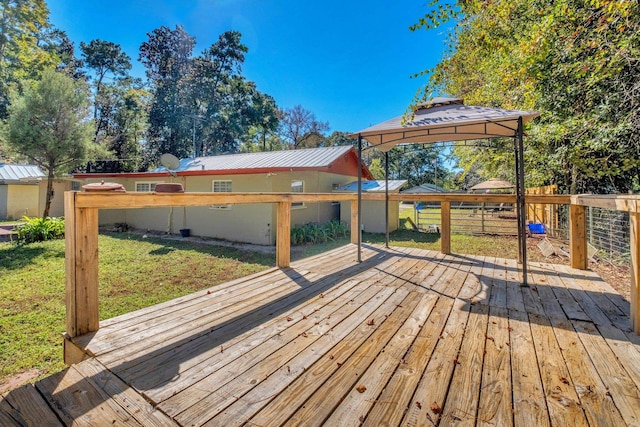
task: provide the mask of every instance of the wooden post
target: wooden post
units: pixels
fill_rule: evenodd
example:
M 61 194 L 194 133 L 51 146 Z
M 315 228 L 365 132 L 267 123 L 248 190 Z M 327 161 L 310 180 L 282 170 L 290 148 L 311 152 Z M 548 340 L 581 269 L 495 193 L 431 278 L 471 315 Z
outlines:
M 291 201 L 285 201 L 283 202 L 278 202 L 277 213 L 277 225 L 276 248 L 276 265 L 280 268 L 285 268 L 290 266 L 290 244 L 291 222 Z
M 631 302 L 630 313 L 631 325 L 634 331 L 638 335 L 640 335 L 640 250 L 640 212 L 637 211 L 629 213 L 630 217 L 630 240 L 631 262 Z
M 76 198 L 77 192 L 66 192 L 64 201 L 65 205 L 65 236 L 66 254 L 65 259 L 66 281 L 66 325 L 67 333 L 70 337 L 74 337 L 99 330 L 98 293 L 98 208 L 76 208 Z
M 441 242 L 441 252 L 444 254 L 451 254 L 451 247 L 450 243 L 451 231 L 450 204 L 450 202 L 446 201 L 441 201 L 441 224 L 440 228 Z
M 358 223 L 358 205 L 357 200 L 352 200 L 351 203 L 351 244 L 358 244 L 358 234 L 360 231 L 360 227 Z
M 587 269 L 587 256 L 586 211 L 585 206 L 574 204 L 573 201 L 570 205 L 570 262 L 572 268 L 583 269 Z

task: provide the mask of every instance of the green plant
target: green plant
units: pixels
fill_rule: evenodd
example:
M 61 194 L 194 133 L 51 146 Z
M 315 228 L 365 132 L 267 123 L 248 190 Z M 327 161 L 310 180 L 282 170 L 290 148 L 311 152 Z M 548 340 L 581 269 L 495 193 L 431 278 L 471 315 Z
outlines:
M 305 243 L 319 244 L 335 240 L 341 238 L 345 238 L 349 232 L 347 224 L 341 221 L 333 219 L 322 225 L 312 222 L 300 226 L 296 226 L 291 229 L 291 245 L 301 245 Z
M 25 215 L 22 219 L 25 223 L 20 225 L 16 228 L 18 242 L 25 244 L 36 242 L 63 238 L 65 229 L 64 218 L 60 217 L 34 218 L 30 218 Z
M 346 238 L 349 232 L 349 229 L 347 225 L 344 221 L 336 220 L 338 219 L 333 219 L 328 222 L 324 225 L 325 231 L 326 229 L 328 235 L 333 239 L 342 238 Z

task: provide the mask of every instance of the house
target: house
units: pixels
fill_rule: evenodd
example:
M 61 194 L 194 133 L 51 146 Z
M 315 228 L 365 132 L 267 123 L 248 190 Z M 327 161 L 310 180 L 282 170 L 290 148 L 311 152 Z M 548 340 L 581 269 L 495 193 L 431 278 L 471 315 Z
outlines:
M 385 210 L 385 201 L 363 200 L 361 210 L 362 214 L 361 219 L 363 231 L 373 233 L 385 233 L 385 217 L 383 214 Z M 388 217 L 389 219 L 388 228 L 389 232 L 397 230 L 399 221 L 399 202 L 389 201 Z M 377 193 L 385 193 L 385 180 L 367 180 L 362 182 L 362 192 Z M 341 218 L 350 225 L 350 220 L 351 206 L 350 202 L 341 202 L 340 213 Z M 400 189 L 407 183 L 407 180 L 389 180 L 389 193 L 399 193 Z M 358 185 L 357 181 L 340 187 L 335 191 L 340 192 L 358 192 Z
M 163 167 L 148 172 L 130 173 L 102 173 L 74 174 L 74 178 L 86 183 L 105 181 L 121 183 L 128 192 L 152 192 L 158 183 L 180 182 L 187 192 L 300 192 L 329 193 L 352 180 L 358 173 L 357 153 L 353 147 L 342 146 L 308 149 L 269 152 L 245 153 L 182 159 L 178 167 L 170 173 Z M 131 227 L 175 234 L 181 229 L 189 229 L 193 235 L 217 238 L 233 241 L 267 245 L 275 245 L 276 231 L 276 206 L 267 204 L 251 204 L 245 205 L 178 208 L 123 209 L 100 210 L 100 225 L 126 223 Z M 296 203 L 292 208 L 292 225 L 300 225 L 311 222 L 323 223 L 340 215 L 340 209 L 337 203 Z M 373 178 L 366 166 L 361 165 L 364 178 Z

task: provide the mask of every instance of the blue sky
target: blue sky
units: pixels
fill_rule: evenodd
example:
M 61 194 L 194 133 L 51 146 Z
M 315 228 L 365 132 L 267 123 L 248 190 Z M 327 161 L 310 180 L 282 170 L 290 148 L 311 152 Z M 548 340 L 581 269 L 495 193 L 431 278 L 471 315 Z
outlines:
M 318 120 L 328 121 L 332 130 L 355 131 L 402 114 L 426 79 L 409 79 L 412 74 L 434 66 L 443 55 L 445 30 L 411 32 L 408 28 L 425 14 L 427 1 L 329 0 L 319 2 L 276 0 L 116 0 L 108 1 L 68 0 L 48 0 L 51 24 L 67 32 L 76 45 L 79 54 L 79 44 L 97 38 L 119 43 L 132 59 L 134 75 L 144 77 L 144 67 L 137 61 L 139 45 L 147 39 L 147 33 L 160 26 L 183 25 L 188 33 L 196 37 L 197 43 L 194 53 L 198 54 L 216 41 L 221 33 L 228 30 L 240 31 L 249 50 L 243 69 L 246 78 L 255 82 L 259 90 L 274 97 L 279 107 L 289 108 L 299 104 L 315 113 Z

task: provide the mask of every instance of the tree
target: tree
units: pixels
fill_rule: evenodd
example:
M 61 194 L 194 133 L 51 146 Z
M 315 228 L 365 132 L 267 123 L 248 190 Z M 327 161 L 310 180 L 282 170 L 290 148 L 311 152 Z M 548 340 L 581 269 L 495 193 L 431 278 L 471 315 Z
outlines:
M 39 166 L 47 173 L 48 179 L 45 207 L 43 217 L 48 216 L 51 201 L 53 180 L 59 174 L 65 172 L 83 163 L 91 153 L 90 147 L 92 124 L 88 119 L 89 107 L 86 86 L 60 73 L 47 69 L 32 87 L 26 89 L 25 94 L 14 99 L 10 108 L 6 131 L 6 140 L 9 148 Z
M 263 145 L 278 122 L 275 104 L 272 98 L 259 92 L 254 83 L 246 80 L 241 73 L 247 47 L 241 43 L 241 33 L 234 31 L 228 31 L 220 35 L 217 41 L 198 56 L 192 57 L 195 39 L 187 34 L 182 27 L 178 26 L 173 30 L 163 26 L 148 34 L 150 39 L 140 47 L 140 59 L 147 69 L 147 76 L 150 80 L 153 97 L 150 109 L 147 151 L 150 158 L 156 158 L 163 153 L 171 153 L 180 157 L 204 155 L 237 151 L 243 143 L 247 146 L 250 129 L 254 127 L 254 134 L 261 133 Z
M 280 132 L 284 139 L 289 142 L 291 148 L 295 149 L 302 148 L 312 148 L 322 145 L 324 141 L 324 134 L 329 128 L 328 122 L 319 122 L 311 111 L 304 109 L 301 105 L 297 105 L 292 108 L 284 110 L 281 114 L 281 128 Z
M 432 93 L 456 94 L 471 103 L 540 111 L 541 119 L 530 127 L 525 158 L 528 171 L 527 184 L 534 185 L 557 183 L 567 192 L 627 192 L 640 180 L 640 98 L 636 94 L 640 74 L 640 2 L 567 0 L 555 1 L 550 0 L 497 2 L 474 0 L 441 5 L 428 13 L 413 29 L 436 27 L 451 19 L 457 23 L 449 39 L 449 51 L 431 73 L 430 82 L 422 96 Z M 492 164 L 490 156 L 507 156 L 513 147 L 504 143 L 497 151 L 472 154 L 481 164 Z
M 83 61 L 75 57 L 75 48 L 74 44 L 69 38 L 65 31 L 55 28 L 49 28 L 44 37 L 47 41 L 46 50 L 57 58 L 56 71 L 62 72 L 75 80 L 86 79 L 85 73 L 82 69 L 84 65 Z
M 101 102 L 103 80 L 109 72 L 116 77 L 125 77 L 131 68 L 130 57 L 122 50 L 120 45 L 115 43 L 98 39 L 94 39 L 86 45 L 83 41 L 80 45 L 84 62 L 87 68 L 92 69 L 95 75 L 94 113 L 95 127 L 95 140 L 97 141 L 99 133 L 105 128 L 105 120 L 103 116 L 103 112 L 99 109 Z
M 49 27 L 48 16 L 49 12 L 44 0 L 3 0 L 0 4 L 0 118 L 6 118 L 11 90 L 21 91 L 23 82 L 37 77 L 42 70 L 55 66 L 56 59 L 42 46 L 42 41 L 45 30 Z
M 147 124 L 148 106 L 151 97 L 140 79 L 125 78 L 117 80 L 116 82 L 103 84 L 100 95 L 97 102 L 102 124 L 102 130 L 100 136 L 102 145 L 111 153 L 111 160 L 105 159 L 104 163 L 98 162 L 92 166 L 99 168 L 101 164 L 109 166 L 104 170 L 129 172 L 139 170 L 143 163 L 142 143 L 148 126 Z
M 255 145 L 257 151 L 273 151 L 275 145 L 281 146 L 281 142 L 276 133 L 278 129 L 280 120 L 280 113 L 274 99 L 270 96 L 255 90 L 253 96 L 252 103 L 253 122 L 247 133 L 246 143 Z M 269 147 L 267 150 L 267 143 L 269 143 Z
M 181 26 L 177 26 L 173 29 L 163 26 L 148 33 L 148 41 L 143 42 L 140 48 L 139 59 L 146 68 L 146 74 L 151 86 L 152 98 L 149 113 L 149 127 L 147 135 L 147 158 L 157 158 L 164 153 L 171 153 L 179 157 L 187 157 L 191 151 L 191 138 L 192 120 L 189 116 L 197 116 L 191 105 L 188 88 L 185 83 L 185 77 L 191 73 L 192 61 L 191 57 L 195 41 Z

